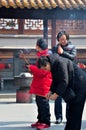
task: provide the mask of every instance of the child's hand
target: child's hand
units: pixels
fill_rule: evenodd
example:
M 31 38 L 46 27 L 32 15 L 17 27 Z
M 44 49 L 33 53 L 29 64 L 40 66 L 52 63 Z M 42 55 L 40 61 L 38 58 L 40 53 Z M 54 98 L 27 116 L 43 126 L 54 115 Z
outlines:
M 28 69 L 29 69 L 29 64 L 25 63 L 25 68 Z

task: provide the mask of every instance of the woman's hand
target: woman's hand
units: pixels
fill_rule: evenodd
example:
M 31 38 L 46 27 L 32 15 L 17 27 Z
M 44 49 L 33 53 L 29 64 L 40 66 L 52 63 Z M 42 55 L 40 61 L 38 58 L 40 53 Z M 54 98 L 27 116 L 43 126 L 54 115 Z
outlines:
M 63 54 L 63 50 L 61 46 L 59 44 L 58 49 L 58 54 Z
M 52 94 L 51 90 L 46 96 L 47 99 L 56 100 L 57 99 L 59 95 L 55 93 Z
M 56 100 L 57 99 L 59 95 L 55 93 L 53 94 L 51 94 L 49 99 L 54 100 Z
M 52 93 L 50 90 L 49 93 L 47 93 L 45 97 L 48 99 L 49 99 Z

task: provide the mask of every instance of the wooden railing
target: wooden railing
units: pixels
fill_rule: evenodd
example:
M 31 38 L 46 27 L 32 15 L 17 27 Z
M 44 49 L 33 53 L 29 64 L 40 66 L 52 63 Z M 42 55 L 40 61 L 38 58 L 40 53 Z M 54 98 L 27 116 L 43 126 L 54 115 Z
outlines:
M 85 59 L 86 61 L 86 49 L 77 49 L 77 60 L 81 59 Z

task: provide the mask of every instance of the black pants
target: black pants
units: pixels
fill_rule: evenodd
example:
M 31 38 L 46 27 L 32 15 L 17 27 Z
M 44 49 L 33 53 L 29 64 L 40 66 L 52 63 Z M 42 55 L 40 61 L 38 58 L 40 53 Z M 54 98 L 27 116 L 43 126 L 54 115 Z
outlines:
M 65 130 L 80 130 L 81 128 L 82 116 L 85 103 L 85 99 L 84 97 L 83 101 L 76 103 L 69 103 L 69 113 L 66 125 Z
M 45 98 L 40 96 L 36 96 L 36 102 L 38 110 L 38 116 L 37 117 L 39 122 L 45 123 L 49 125 L 50 125 L 50 111 L 49 100 Z
M 55 100 L 54 111 L 56 120 L 60 119 L 59 118 L 63 119 L 62 110 L 62 97 L 60 96 Z M 69 105 L 70 104 L 66 103 L 66 120 L 67 120 L 69 113 Z
M 57 121 L 60 117 L 62 120 L 62 98 L 60 96 L 55 100 L 54 111 L 56 119 Z

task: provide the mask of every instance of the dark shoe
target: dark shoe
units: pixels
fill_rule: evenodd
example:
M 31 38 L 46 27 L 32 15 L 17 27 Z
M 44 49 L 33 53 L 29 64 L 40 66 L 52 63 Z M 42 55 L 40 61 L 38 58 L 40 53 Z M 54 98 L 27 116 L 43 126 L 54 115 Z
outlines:
M 44 123 L 39 123 L 41 124 L 36 127 L 36 128 L 40 130 L 44 129 L 45 128 L 49 128 L 51 126 Z
M 60 118 L 58 118 L 55 123 L 56 124 L 58 124 L 62 123 L 62 119 Z

